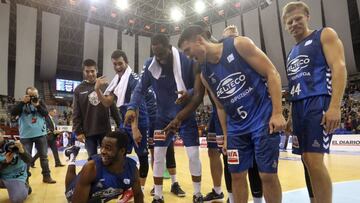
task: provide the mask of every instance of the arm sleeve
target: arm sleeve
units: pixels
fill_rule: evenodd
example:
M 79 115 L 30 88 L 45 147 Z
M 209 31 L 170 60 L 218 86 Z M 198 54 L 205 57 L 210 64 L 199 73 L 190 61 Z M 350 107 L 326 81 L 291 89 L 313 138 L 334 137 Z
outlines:
M 37 106 L 37 110 L 39 113 L 41 115 L 45 117 L 48 116 L 48 112 L 45 104 L 42 100 L 40 100 L 40 104 L 41 105 Z
M 129 106 L 128 108 L 132 109 L 136 109 L 140 107 L 142 100 L 143 102 L 143 97 L 147 92 L 148 89 L 151 84 L 150 77 L 150 73 L 146 68 L 144 72 L 141 77 L 140 81 L 137 84 L 132 94 Z
M 82 125 L 83 127 L 82 120 L 82 119 L 79 102 L 78 99 L 78 95 L 75 91 L 74 93 L 73 106 L 73 131 L 77 134 L 82 134 L 83 132 Z
M 30 154 L 25 151 L 24 153 L 19 153 L 19 156 L 25 163 L 30 164 L 32 160 L 32 158 Z
M 26 105 L 22 102 L 19 102 L 11 111 L 11 115 L 14 116 L 20 116 L 22 112 L 23 106 Z

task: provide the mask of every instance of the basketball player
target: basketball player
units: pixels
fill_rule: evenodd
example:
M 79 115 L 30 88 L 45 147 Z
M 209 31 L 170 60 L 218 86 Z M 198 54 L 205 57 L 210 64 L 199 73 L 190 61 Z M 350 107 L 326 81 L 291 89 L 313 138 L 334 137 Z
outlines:
M 106 202 L 117 197 L 126 191 L 131 188 L 134 194 L 134 203 L 144 203 L 143 194 L 141 190 L 138 171 L 135 161 L 130 158 L 126 157 L 128 138 L 127 134 L 123 131 L 116 131 L 108 134 L 104 137 L 101 144 L 100 155 L 93 155 L 90 159 L 82 168 L 78 175 L 76 175 L 76 171 L 75 160 L 80 148 L 76 146 L 71 147 L 65 151 L 65 155 L 70 158 L 65 181 L 66 192 L 65 193 L 67 199 L 73 203 L 82 202 Z
M 232 176 L 232 188 L 235 202 L 244 203 L 248 201 L 248 191 L 246 177 L 248 168 L 252 166 L 254 155 L 258 165 L 266 202 L 281 202 L 281 188 L 277 173 L 280 140 L 279 133 L 285 126 L 285 120 L 282 114 L 281 99 L 281 81 L 278 73 L 273 65 L 263 52 L 255 46 L 251 40 L 245 37 L 227 38 L 221 43 L 211 43 L 200 26 L 190 26 L 181 33 L 178 45 L 190 58 L 195 58 L 201 65 L 201 78 L 204 85 L 209 91 L 216 104 L 219 118 L 224 134 L 224 146 L 227 151 L 229 168 Z
M 324 163 L 324 153 L 328 153 L 333 132 L 340 125 L 341 111 L 341 102 L 346 84 L 347 71 L 346 70 L 343 45 L 336 32 L 332 29 L 327 27 L 317 30 L 310 29 L 308 24 L 310 19 L 309 8 L 305 3 L 300 1 L 288 3 L 283 9 L 282 18 L 286 29 L 296 42 L 289 54 L 287 60 L 287 74 L 289 83 L 290 99 L 292 103 L 293 143 L 293 153 L 302 155 L 302 158 L 308 170 L 315 200 L 318 203 L 328 203 L 332 202 L 332 185 L 330 177 Z
M 125 52 L 121 50 L 116 50 L 112 53 L 111 58 L 116 74 L 104 93 L 102 92 L 101 87 L 105 86 L 107 83 L 105 76 L 96 79 L 95 90 L 99 99 L 104 106 L 110 106 L 116 99 L 116 105 L 119 109 L 123 120 L 126 112 L 128 103 L 130 102 L 130 98 L 133 91 L 138 82 L 138 78 L 137 74 L 133 73 L 132 70 L 128 64 L 128 60 Z M 140 182 L 143 190 L 145 184 L 148 172 L 149 167 L 148 158 L 147 137 L 148 119 L 147 109 L 145 105 L 145 101 L 142 101 L 139 110 L 139 117 L 135 121 L 139 123 L 136 127 L 132 126 L 122 126 L 122 122 L 119 127 L 125 129 L 129 135 L 132 135 L 134 131 L 138 138 L 133 139 L 129 139 L 130 141 L 128 153 L 131 153 L 133 147 L 134 148 L 139 160 L 140 164 L 139 173 L 140 171 Z M 153 95 L 148 93 L 147 96 L 151 98 Z
M 261 203 L 262 201 L 262 187 L 261 180 L 259 174 L 258 168 L 256 162 L 255 158 L 253 161 L 253 167 L 250 167 L 248 171 L 248 178 L 250 185 L 251 192 L 253 197 L 253 202 L 256 203 Z M 228 37 L 232 37 L 234 38 L 240 35 L 239 34 L 237 27 L 234 25 L 230 25 L 226 27 L 223 32 L 223 39 L 227 38 Z
M 161 131 L 176 115 L 185 105 L 177 105 L 188 93 L 193 88 L 194 80 L 193 66 L 195 66 L 194 62 L 186 57 L 183 53 L 179 52 L 176 48 L 171 46 L 167 37 L 162 34 L 155 34 L 151 40 L 151 46 L 154 56 L 144 63 L 144 72 L 141 78 L 141 82 L 136 87 L 131 99 L 131 103 L 126 114 L 125 122 L 128 122 L 136 118 L 136 110 L 142 97 L 151 85 L 156 95 L 157 105 L 157 118 L 154 138 L 155 142 L 154 151 L 154 173 L 155 195 L 152 203 L 164 202 L 162 193 L 163 177 L 163 172 L 166 152 L 168 147 L 172 140 L 173 134 L 165 135 Z M 201 194 L 201 163 L 199 157 L 199 138 L 197 126 L 194 113 L 189 119 L 185 120 L 180 128 L 180 136 L 184 143 L 189 159 L 189 164 L 194 188 L 193 199 L 193 203 L 202 202 L 203 198 Z

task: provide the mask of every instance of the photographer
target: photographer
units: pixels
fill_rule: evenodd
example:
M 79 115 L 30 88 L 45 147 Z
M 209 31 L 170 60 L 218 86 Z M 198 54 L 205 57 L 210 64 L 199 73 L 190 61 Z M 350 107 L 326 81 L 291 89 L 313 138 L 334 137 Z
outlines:
M 15 106 L 11 113 L 12 116 L 18 116 L 20 140 L 24 146 L 26 151 L 30 154 L 34 143 L 37 150 L 39 152 L 43 178 L 42 182 L 52 184 L 57 182 L 51 178 L 50 173 L 47 154 L 47 130 L 45 118 L 49 115 L 45 105 L 42 100 L 39 99 L 38 90 L 34 87 L 28 87 L 26 90 L 26 94 L 23 98 L 23 101 Z
M 31 157 L 24 149 L 22 144 L 18 141 L 4 141 L 3 130 L 0 130 L 0 188 L 6 188 L 8 192 L 10 201 L 12 203 L 19 203 L 24 201 L 27 197 L 31 190 L 31 189 L 26 182 L 28 176 L 26 171 L 27 169 L 27 163 L 31 162 Z

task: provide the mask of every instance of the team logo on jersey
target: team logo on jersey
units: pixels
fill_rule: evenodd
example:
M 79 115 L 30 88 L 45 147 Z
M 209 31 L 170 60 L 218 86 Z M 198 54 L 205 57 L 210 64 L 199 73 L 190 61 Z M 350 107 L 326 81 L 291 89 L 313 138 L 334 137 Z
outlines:
M 287 63 L 287 72 L 288 76 L 296 75 L 298 73 L 303 69 L 309 66 L 310 61 L 311 61 L 309 57 L 306 55 L 300 55 L 298 56 Z
M 312 147 L 316 148 L 320 148 L 320 145 L 318 141 L 316 140 L 315 139 L 312 145 Z
M 228 164 L 239 164 L 239 157 L 238 150 L 227 150 L 228 160 Z
M 242 89 L 246 82 L 246 80 L 245 82 L 246 76 L 241 72 L 236 72 L 238 73 L 234 73 L 221 80 L 217 88 L 216 89 L 217 93 L 217 97 L 221 98 L 219 99 L 224 99 L 232 96 Z
M 124 184 L 128 185 L 129 183 L 130 185 L 130 179 L 125 179 L 123 180 Z
M 305 42 L 304 46 L 307 46 L 311 44 L 312 42 L 312 40 L 309 40 Z
M 94 91 L 88 95 L 89 101 L 92 105 L 97 106 L 100 102 L 95 91 Z
M 231 54 L 227 56 L 228 63 L 230 63 L 235 59 L 233 53 L 231 53 Z

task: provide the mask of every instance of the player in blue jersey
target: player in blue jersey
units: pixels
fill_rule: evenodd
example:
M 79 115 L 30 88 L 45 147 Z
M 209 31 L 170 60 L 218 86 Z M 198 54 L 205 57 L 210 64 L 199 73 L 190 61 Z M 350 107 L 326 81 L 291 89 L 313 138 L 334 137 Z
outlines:
M 133 159 L 126 157 L 128 142 L 128 136 L 123 130 L 109 133 L 103 139 L 101 144 L 100 155 L 94 155 L 89 160 L 82 168 L 78 175 L 76 172 L 75 160 L 80 148 L 76 146 L 71 147 L 65 151 L 65 155 L 69 157 L 70 160 L 65 180 L 65 194 L 67 199 L 73 203 L 80 202 L 106 202 L 116 198 L 131 188 L 134 195 L 134 203 L 144 203 L 143 194 L 140 187 L 139 174 L 136 163 Z
M 281 202 L 281 188 L 277 173 L 280 140 L 279 133 L 285 126 L 285 120 L 282 114 L 281 97 L 281 81 L 277 70 L 263 52 L 255 46 L 251 40 L 245 37 L 227 38 L 221 43 L 211 43 L 200 26 L 190 26 L 182 32 L 177 45 L 191 58 L 195 58 L 201 64 L 201 79 L 204 85 L 209 91 L 216 104 L 219 118 L 224 134 L 224 146 L 227 151 L 229 168 L 232 176 L 232 187 L 235 202 L 247 202 L 248 196 L 248 191 L 246 177 L 248 168 L 252 166 L 254 155 L 257 163 L 263 185 L 263 190 L 266 202 Z
M 340 106 L 346 84 L 347 71 L 346 70 L 343 45 L 336 32 L 332 29 L 327 27 L 317 30 L 313 30 L 309 28 L 309 22 L 310 16 L 308 6 L 302 2 L 291 2 L 284 6 L 282 17 L 285 28 L 294 39 L 296 43 L 288 55 L 286 69 L 289 83 L 290 99 L 292 103 L 293 141 L 293 153 L 300 154 L 308 170 L 313 191 L 316 202 L 321 202 L 328 203 L 332 202 L 332 186 L 330 177 L 324 163 L 324 153 L 328 153 L 333 132 L 340 124 L 341 113 Z
M 133 73 L 128 64 L 128 60 L 126 54 L 121 50 L 116 50 L 112 53 L 111 58 L 116 74 L 103 94 L 101 87 L 107 83 L 105 76 L 96 79 L 95 90 L 99 99 L 104 106 L 109 106 L 113 104 L 114 100 L 116 101 L 116 105 L 119 109 L 123 120 L 126 112 L 128 103 L 130 102 L 131 95 L 135 87 L 138 83 L 138 78 L 137 74 Z M 140 180 L 142 188 L 144 188 L 149 168 L 148 157 L 147 139 L 148 117 L 145 100 L 142 100 L 139 110 L 139 116 L 136 121 L 139 125 L 126 126 L 122 126 L 122 122 L 120 128 L 124 128 L 128 132 L 129 136 L 133 135 L 135 139 L 130 139 L 130 145 L 129 143 L 128 153 L 131 153 L 132 148 L 134 148 L 140 163 Z M 147 97 L 152 98 L 153 94 L 147 92 Z
M 155 195 L 152 203 L 164 202 L 162 193 L 163 177 L 163 172 L 167 147 L 172 143 L 173 134 L 169 135 L 165 135 L 162 131 L 168 124 L 184 106 L 176 104 L 188 97 L 194 85 L 194 75 L 193 70 L 194 62 L 186 57 L 183 53 L 179 52 L 176 48 L 171 46 L 167 37 L 162 34 L 155 34 L 151 40 L 151 46 L 154 56 L 145 62 L 144 71 L 140 82 L 135 89 L 131 99 L 131 103 L 126 114 L 125 122 L 129 122 L 136 118 L 136 111 L 144 94 L 151 85 L 156 95 L 157 107 L 157 115 L 154 138 L 155 142 L 154 151 L 154 173 Z M 193 203 L 202 202 L 202 197 L 200 189 L 201 185 L 201 163 L 199 157 L 199 138 L 197 126 L 195 119 L 195 113 L 182 123 L 184 124 L 180 128 L 180 136 L 184 143 L 189 159 L 189 166 L 194 188 L 193 199 Z

